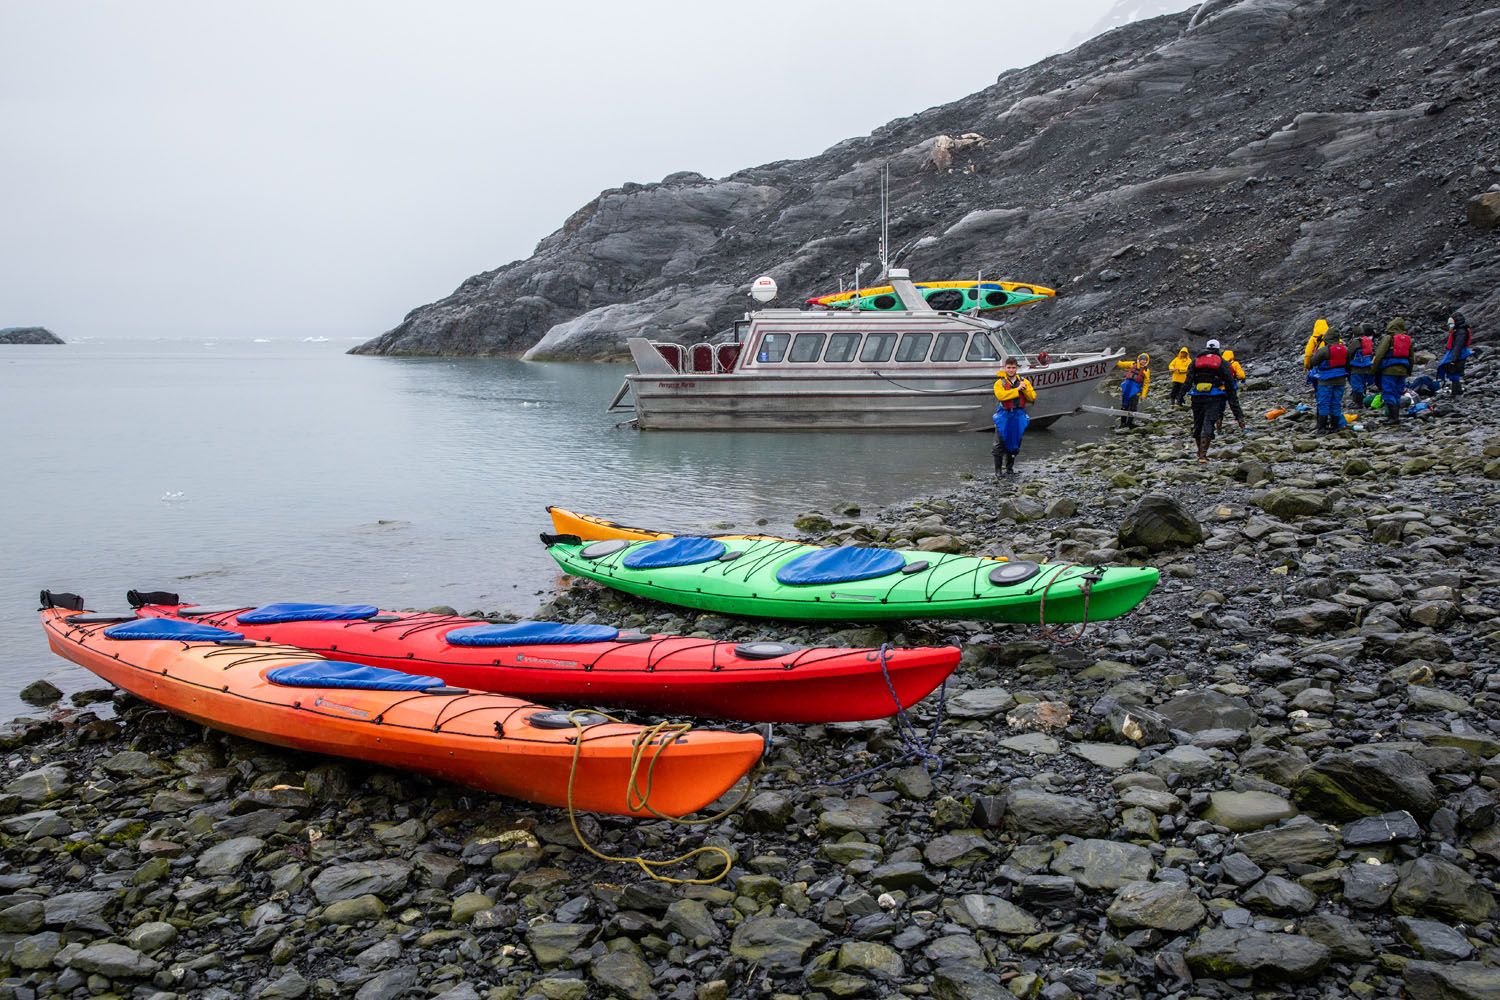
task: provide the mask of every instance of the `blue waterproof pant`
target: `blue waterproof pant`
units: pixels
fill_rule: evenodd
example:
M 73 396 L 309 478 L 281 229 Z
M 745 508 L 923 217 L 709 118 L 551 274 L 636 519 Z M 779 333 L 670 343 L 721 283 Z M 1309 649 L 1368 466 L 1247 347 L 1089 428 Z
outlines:
M 1121 385 L 1121 396 L 1120 409 L 1130 411 L 1137 411 L 1142 387 L 1140 383 L 1130 380 L 1126 380 Z
M 1354 398 L 1362 400 L 1366 393 L 1367 386 L 1372 383 L 1373 378 L 1368 367 L 1358 368 L 1351 366 L 1349 371 L 1348 382 L 1351 393 Z
M 1323 380 L 1318 382 L 1316 389 L 1316 411 L 1318 416 L 1334 417 L 1334 426 L 1340 428 L 1346 425 L 1343 415 L 1343 399 L 1346 386 L 1343 380 Z
M 1398 403 L 1405 390 L 1407 375 L 1381 374 L 1380 379 L 1380 386 L 1381 394 L 1386 405 Z
M 1445 380 L 1457 384 L 1461 382 L 1465 372 L 1465 367 L 1467 358 L 1471 352 L 1466 352 L 1454 359 L 1452 352 L 1446 352 L 1437 367 L 1437 377 L 1440 381 Z
M 1007 410 L 1002 408 L 997 410 L 994 421 L 997 433 L 996 458 L 1001 454 L 1015 455 L 1019 452 L 1024 432 L 1030 420 L 1023 408 Z

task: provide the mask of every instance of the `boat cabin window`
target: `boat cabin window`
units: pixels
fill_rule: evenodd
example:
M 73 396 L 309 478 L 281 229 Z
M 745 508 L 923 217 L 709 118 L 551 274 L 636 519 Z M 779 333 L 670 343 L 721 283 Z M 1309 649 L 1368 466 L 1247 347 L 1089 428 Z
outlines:
M 972 337 L 965 360 L 977 362 L 999 362 L 999 356 L 993 344 L 987 335 L 982 333 L 977 333 Z
M 823 348 L 825 335 L 820 333 L 800 333 L 795 336 L 788 359 L 792 363 L 812 363 L 818 360 Z
M 790 340 L 789 334 L 768 333 L 762 337 L 756 360 L 761 363 L 780 363 L 785 356 Z
M 932 333 L 908 333 L 902 335 L 896 358 L 897 362 L 921 362 L 925 360 L 932 340 Z
M 860 344 L 861 334 L 855 333 L 837 333 L 830 336 L 823 358 L 824 362 L 841 363 L 846 363 L 854 360 Z
M 897 339 L 896 333 L 869 333 L 866 338 L 863 348 L 859 356 L 860 361 L 866 363 L 883 363 L 889 361 Z
M 956 362 L 962 359 L 964 347 L 969 335 L 963 333 L 945 333 L 938 335 L 931 359 L 934 362 Z

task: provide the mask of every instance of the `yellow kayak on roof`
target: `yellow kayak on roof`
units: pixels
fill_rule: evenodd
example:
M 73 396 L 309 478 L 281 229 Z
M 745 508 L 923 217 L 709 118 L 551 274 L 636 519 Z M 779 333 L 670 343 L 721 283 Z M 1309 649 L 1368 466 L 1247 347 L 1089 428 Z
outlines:
M 865 288 L 813 297 L 806 300 L 808 305 L 831 306 L 857 298 L 893 294 L 893 286 L 887 285 Z M 1027 282 L 1017 282 L 986 280 L 981 283 L 986 286 L 998 286 L 1008 292 L 1017 292 L 1053 298 L 1057 292 L 1053 289 Z M 943 289 L 970 289 L 982 284 L 975 280 L 949 280 L 943 281 L 915 282 L 915 287 L 920 290 Z

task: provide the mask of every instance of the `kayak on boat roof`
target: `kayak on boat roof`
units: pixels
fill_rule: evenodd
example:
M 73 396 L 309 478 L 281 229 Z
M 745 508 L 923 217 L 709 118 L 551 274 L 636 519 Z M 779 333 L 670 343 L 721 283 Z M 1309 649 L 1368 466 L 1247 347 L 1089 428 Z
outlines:
M 762 735 L 708 730 L 678 731 L 611 722 L 598 714 L 557 712 L 525 701 L 446 685 L 441 678 L 330 660 L 290 645 L 251 641 L 240 631 L 188 620 L 84 612 L 81 597 L 43 591 L 40 618 L 52 650 L 138 698 L 215 729 L 278 746 L 341 756 L 412 771 L 544 805 L 570 806 L 581 810 L 648 817 L 638 797 L 649 783 L 649 807 L 670 815 L 687 814 L 716 801 L 755 765 L 765 749 Z
M 575 535 L 542 535 L 542 541 L 563 571 L 629 593 L 684 607 L 753 617 L 858 621 L 921 618 L 977 619 L 1027 624 L 1103 621 L 1128 613 L 1152 591 L 1160 576 L 1152 567 L 1101 567 L 998 560 L 979 557 L 851 546 L 829 548 L 782 539 L 678 536 L 650 541 L 606 540 L 586 543 Z
M 965 293 L 965 299 L 976 302 L 981 292 L 998 292 L 1045 298 L 1055 297 L 1056 293 L 1054 289 L 1027 282 L 960 280 L 914 282 L 915 287 L 931 302 L 931 293 L 940 290 L 957 290 Z M 805 304 L 833 308 L 848 308 L 854 299 L 869 300 L 879 296 L 894 296 L 894 288 L 889 284 L 815 296 L 807 299 Z M 1003 303 L 986 307 L 1001 307 Z M 956 308 L 948 311 L 961 311 Z M 869 308 L 881 308 L 873 305 Z
M 956 667 L 962 651 L 952 646 L 887 649 L 804 646 L 769 641 L 739 642 L 626 632 L 606 625 L 541 622 L 497 623 L 441 614 L 384 612 L 372 605 L 281 604 L 195 607 L 171 593 L 131 591 L 126 597 L 141 616 L 183 619 L 241 632 L 251 639 L 291 644 L 332 658 L 435 676 L 449 684 L 525 697 L 573 701 L 753 722 L 814 722 L 859 721 L 886 717 L 921 700 L 939 686 Z

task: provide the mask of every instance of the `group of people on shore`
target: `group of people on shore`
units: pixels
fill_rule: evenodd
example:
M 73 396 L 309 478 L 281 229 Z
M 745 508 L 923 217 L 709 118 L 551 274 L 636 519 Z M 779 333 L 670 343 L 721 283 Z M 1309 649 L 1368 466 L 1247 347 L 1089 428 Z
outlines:
M 1348 425 L 1343 411 L 1345 392 L 1352 389 L 1359 406 L 1384 410 L 1387 424 L 1399 423 L 1409 378 L 1419 391 L 1432 395 L 1447 385 L 1454 397 L 1462 395 L 1466 362 L 1473 354 L 1473 332 L 1462 312 L 1453 311 L 1448 318 L 1446 347 L 1433 376 L 1411 377 L 1414 367 L 1413 340 L 1403 316 L 1390 320 L 1381 338 L 1368 323 L 1353 327 L 1350 344 L 1324 320 L 1318 319 L 1304 349 L 1303 363 L 1308 385 L 1316 391 L 1317 434 L 1331 434 Z M 1175 408 L 1191 407 L 1198 462 L 1206 464 L 1212 439 L 1220 432 L 1227 411 L 1244 430 L 1245 421 L 1238 390 L 1247 378 L 1245 367 L 1218 339 L 1210 339 L 1196 356 L 1184 345 L 1168 366 L 1172 381 L 1171 403 Z M 996 442 L 993 449 L 996 476 L 1012 474 L 1029 418 L 1025 410 L 1037 399 L 1031 382 L 1019 374 L 1020 359 L 1010 356 L 994 385 Z M 1120 386 L 1119 427 L 1133 427 L 1135 415 L 1150 389 L 1151 356 L 1143 352 L 1133 360 L 1120 360 L 1116 366 L 1126 372 Z
M 1473 354 L 1473 331 L 1463 313 L 1454 310 L 1448 317 L 1444 352 L 1438 362 L 1435 375 L 1411 376 L 1415 368 L 1414 343 L 1405 318 L 1398 316 L 1387 322 L 1384 335 L 1377 340 L 1375 328 L 1367 323 L 1352 328 L 1348 339 L 1322 319 L 1318 320 L 1303 352 L 1307 383 L 1315 391 L 1318 434 L 1332 434 L 1347 426 L 1343 399 L 1349 390 L 1357 407 L 1384 410 L 1386 424 L 1398 424 L 1409 383 L 1421 394 L 1435 395 L 1447 385 L 1453 397 L 1461 397 L 1467 361 Z

